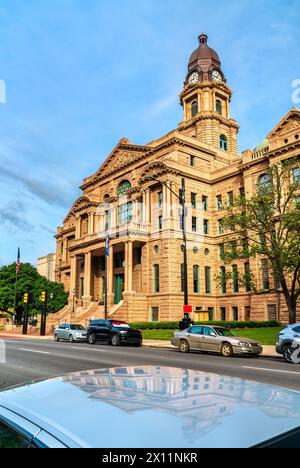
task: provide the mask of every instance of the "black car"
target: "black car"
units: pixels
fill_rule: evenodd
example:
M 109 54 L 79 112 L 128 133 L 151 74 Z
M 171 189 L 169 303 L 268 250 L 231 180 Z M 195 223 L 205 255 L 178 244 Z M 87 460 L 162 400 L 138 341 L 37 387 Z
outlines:
M 87 332 L 88 340 L 89 344 L 94 345 L 97 341 L 107 342 L 113 346 L 119 346 L 122 344 L 131 344 L 139 347 L 142 343 L 142 335 L 141 331 L 131 328 L 126 322 L 113 320 L 92 320 L 88 328 Z

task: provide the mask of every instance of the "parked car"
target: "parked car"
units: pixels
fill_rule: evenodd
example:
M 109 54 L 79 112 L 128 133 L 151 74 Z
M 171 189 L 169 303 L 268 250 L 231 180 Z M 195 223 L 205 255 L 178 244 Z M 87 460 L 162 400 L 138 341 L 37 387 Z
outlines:
M 87 332 L 88 342 L 92 345 L 99 341 L 106 342 L 114 346 L 119 346 L 123 344 L 130 344 L 138 346 L 142 345 L 142 335 L 141 331 L 131 328 L 127 323 L 123 321 L 109 320 L 92 320 L 88 328 Z
M 87 330 L 82 325 L 65 323 L 66 324 L 62 324 L 54 330 L 54 337 L 55 341 L 59 342 L 60 341 L 68 341 L 72 343 L 77 342 L 87 342 Z
M 172 345 L 176 346 L 181 352 L 186 353 L 190 352 L 192 350 L 198 350 L 206 352 L 215 352 L 219 353 L 224 357 L 230 357 L 234 355 L 258 355 L 262 353 L 262 346 L 257 341 L 250 339 L 236 336 L 232 331 L 224 327 L 203 325 L 190 326 L 187 330 L 175 332 L 172 341 Z
M 276 346 L 276 353 L 283 355 L 284 359 L 289 363 L 300 363 L 300 323 L 296 324 L 290 325 L 285 328 L 278 334 Z
M 84 371 L 0 392 L 0 448 L 83 448 L 112 449 L 160 448 L 189 449 L 214 448 L 243 448 L 256 447 L 299 448 L 300 393 L 252 381 L 200 371 L 177 368 L 132 366 L 127 367 Z M 176 458 L 167 459 L 178 463 L 179 450 Z

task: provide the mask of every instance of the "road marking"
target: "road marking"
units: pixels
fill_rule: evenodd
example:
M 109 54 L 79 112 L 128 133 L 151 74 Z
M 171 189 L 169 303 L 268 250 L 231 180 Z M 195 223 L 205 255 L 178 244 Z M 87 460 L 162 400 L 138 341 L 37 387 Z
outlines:
M 71 349 L 82 350 L 90 351 L 99 352 L 110 352 L 106 349 L 95 349 L 91 347 L 91 348 L 75 347 L 71 347 Z
M 269 372 L 273 372 L 289 374 L 293 374 L 300 375 L 300 372 L 287 371 L 281 370 L 271 369 L 267 368 L 251 367 L 243 366 L 244 369 L 265 371 Z
M 39 351 L 30 349 L 20 348 L 20 351 L 22 351 L 34 353 L 44 354 L 48 355 L 51 353 L 49 352 Z

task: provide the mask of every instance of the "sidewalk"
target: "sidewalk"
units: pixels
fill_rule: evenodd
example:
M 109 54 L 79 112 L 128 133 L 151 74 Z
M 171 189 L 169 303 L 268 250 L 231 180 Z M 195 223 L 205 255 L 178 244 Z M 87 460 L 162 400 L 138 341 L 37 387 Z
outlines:
M 23 340 L 53 340 L 53 335 L 48 335 L 44 337 L 39 336 L 35 335 L 30 335 L 24 336 L 19 334 L 15 334 L 7 332 L 0 332 L 0 339 L 6 339 L 4 338 Z M 143 340 L 143 346 L 146 347 L 156 348 L 169 349 L 174 349 L 174 346 L 171 345 L 170 341 L 162 340 Z M 281 358 L 281 356 L 277 354 L 275 350 L 275 346 L 263 346 L 263 350 L 262 357 L 270 357 Z

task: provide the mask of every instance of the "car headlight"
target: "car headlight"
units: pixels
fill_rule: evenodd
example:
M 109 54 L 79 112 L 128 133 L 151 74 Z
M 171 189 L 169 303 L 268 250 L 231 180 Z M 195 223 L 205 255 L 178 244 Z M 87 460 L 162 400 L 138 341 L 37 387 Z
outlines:
M 78 332 L 76 332 L 75 335 L 75 337 L 79 337 L 82 335 Z
M 121 331 L 122 336 L 123 335 L 127 335 L 129 333 L 126 331 Z
M 244 347 L 251 347 L 251 344 L 247 342 L 239 342 L 238 345 Z

